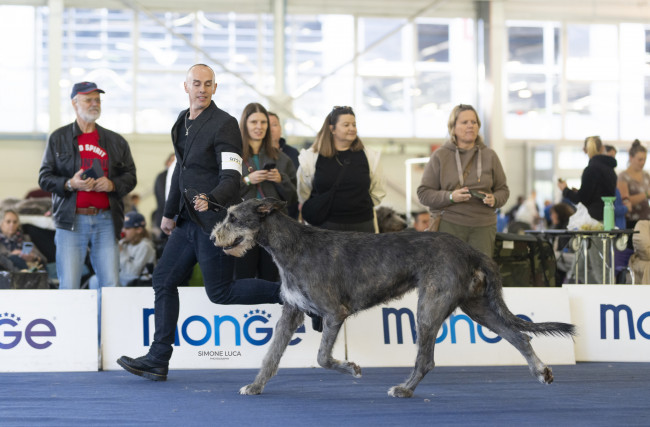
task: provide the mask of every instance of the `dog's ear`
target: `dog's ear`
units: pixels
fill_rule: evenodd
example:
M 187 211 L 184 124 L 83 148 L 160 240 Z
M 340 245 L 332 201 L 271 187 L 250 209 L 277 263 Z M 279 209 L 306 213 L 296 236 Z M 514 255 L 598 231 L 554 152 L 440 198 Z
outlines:
M 257 212 L 261 214 L 261 216 L 266 216 L 275 211 L 280 211 L 286 206 L 286 202 L 282 201 L 272 198 L 265 198 L 260 201 L 260 203 L 257 208 Z

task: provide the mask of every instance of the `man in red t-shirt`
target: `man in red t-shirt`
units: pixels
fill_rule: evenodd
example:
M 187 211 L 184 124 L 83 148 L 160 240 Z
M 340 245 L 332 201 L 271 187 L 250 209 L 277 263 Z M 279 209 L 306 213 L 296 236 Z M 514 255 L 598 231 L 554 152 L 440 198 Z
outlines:
M 49 139 L 39 174 L 39 183 L 41 188 L 52 193 L 53 215 L 56 227 L 55 237 L 57 273 L 61 290 L 80 288 L 84 260 L 89 249 L 91 263 L 101 287 L 118 285 L 119 256 L 117 244 L 124 220 L 124 208 L 122 198 L 136 186 L 136 171 L 128 143 L 121 135 L 95 124 L 101 113 L 100 93 L 106 93 L 93 82 L 81 82 L 74 85 L 71 93 L 72 105 L 76 115 L 76 121 L 53 132 Z

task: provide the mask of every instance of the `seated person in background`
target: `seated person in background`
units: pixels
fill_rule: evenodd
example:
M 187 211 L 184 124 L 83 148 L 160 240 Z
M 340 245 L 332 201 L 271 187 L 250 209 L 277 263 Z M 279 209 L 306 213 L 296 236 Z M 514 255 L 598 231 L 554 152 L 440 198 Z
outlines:
M 2 220 L 0 226 L 0 255 L 9 259 L 17 270 L 21 270 L 33 268 L 40 269 L 47 263 L 47 259 L 33 244 L 29 236 L 22 233 L 18 215 L 15 210 L 7 209 L 2 214 Z
M 414 220 L 413 224 L 413 228 L 417 231 L 427 231 L 430 225 L 430 213 L 427 211 L 417 211 L 412 213 L 413 218 Z
M 123 238 L 119 241 L 120 261 L 120 268 L 119 273 L 120 285 L 125 286 L 131 281 L 138 278 L 144 274 L 151 273 L 146 269 L 149 263 L 152 268 L 156 258 L 155 248 L 146 228 L 146 222 L 144 216 L 136 212 L 129 212 L 125 218 L 125 223 L 123 227 Z
M 126 214 L 122 232 L 123 236 L 119 243 L 119 286 L 126 286 L 134 280 L 140 278 L 141 275 L 149 273 L 147 270 L 147 264 L 154 264 L 156 257 L 155 249 L 146 229 L 146 222 L 144 216 L 137 212 L 131 211 Z M 91 276 L 89 283 L 89 289 L 99 289 L 99 284 L 96 276 Z

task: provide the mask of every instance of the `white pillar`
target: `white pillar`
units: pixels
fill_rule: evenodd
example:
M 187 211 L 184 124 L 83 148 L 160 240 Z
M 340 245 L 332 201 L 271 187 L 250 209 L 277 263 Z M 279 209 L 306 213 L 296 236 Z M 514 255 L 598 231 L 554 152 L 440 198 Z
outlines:
M 285 76 L 286 64 L 286 40 L 285 36 L 286 20 L 286 0 L 273 0 L 274 29 L 274 74 L 275 80 L 273 97 L 268 100 L 271 101 L 270 109 L 276 112 L 282 113 L 286 116 L 290 112 L 292 112 L 292 103 L 290 98 L 286 92 Z
M 48 48 L 49 60 L 49 128 L 50 132 L 58 128 L 62 125 L 61 120 L 61 89 L 60 85 L 62 62 L 62 40 L 63 0 L 48 0 L 49 16 L 49 32 L 48 36 L 49 44 Z
M 504 64 L 506 60 L 505 52 L 507 47 L 504 3 L 500 0 L 490 1 L 489 45 L 490 80 L 488 83 L 488 101 L 486 105 L 491 111 L 490 134 L 490 146 L 503 160 L 505 153 L 504 114 L 503 108 L 504 104 L 503 84 L 504 78 Z

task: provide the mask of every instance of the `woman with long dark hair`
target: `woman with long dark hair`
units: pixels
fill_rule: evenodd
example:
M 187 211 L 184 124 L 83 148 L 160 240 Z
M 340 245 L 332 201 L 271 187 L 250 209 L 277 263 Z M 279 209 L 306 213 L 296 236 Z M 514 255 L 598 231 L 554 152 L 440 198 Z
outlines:
M 326 219 L 319 227 L 327 229 L 347 231 L 378 232 L 377 227 L 374 206 L 378 206 L 385 194 L 382 182 L 379 154 L 365 147 L 357 134 L 356 117 L 352 107 L 340 107 L 336 106 L 326 117 L 313 145 L 308 149 L 302 150 L 299 157 L 298 184 L 299 203 L 304 204 L 313 194 L 323 194 L 336 187 L 334 197 Z
M 286 201 L 288 205 L 295 202 L 297 197 L 296 190 L 296 172 L 295 167 L 291 159 L 272 144 L 269 128 L 269 116 L 267 111 L 260 103 L 250 103 L 245 107 L 240 120 L 240 127 L 242 138 L 242 180 L 240 186 L 240 195 L 244 200 L 269 197 Z M 260 247 L 255 247 L 242 258 L 238 258 L 235 263 L 235 279 L 255 277 L 270 281 L 279 281 L 279 273 L 270 255 Z

